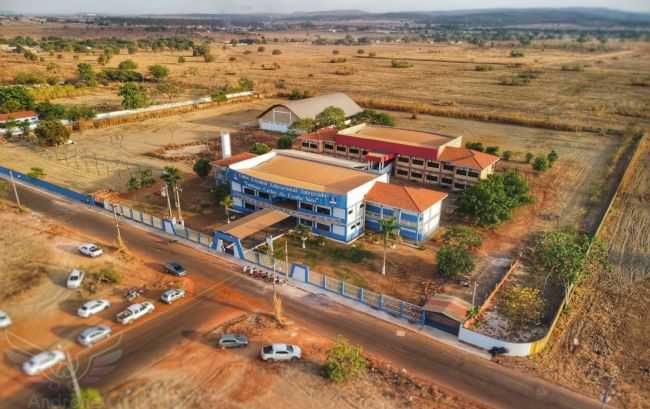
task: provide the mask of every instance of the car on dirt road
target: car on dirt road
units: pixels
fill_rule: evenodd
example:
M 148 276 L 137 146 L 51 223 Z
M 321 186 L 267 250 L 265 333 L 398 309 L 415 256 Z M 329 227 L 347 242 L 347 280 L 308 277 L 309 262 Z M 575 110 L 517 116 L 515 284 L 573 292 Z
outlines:
M 77 311 L 77 315 L 84 318 L 87 318 L 91 316 L 107 309 L 111 306 L 110 302 L 106 300 L 102 299 L 96 300 L 91 300 L 83 304 Z
M 52 367 L 63 361 L 66 357 L 62 351 L 54 350 L 52 351 L 45 351 L 33 356 L 22 365 L 23 372 L 30 376 L 35 375 Z
M 187 275 L 187 272 L 185 268 L 180 264 L 172 261 L 165 264 L 164 267 L 165 271 L 170 274 L 178 277 L 182 277 Z
M 223 334 L 218 341 L 218 346 L 222 348 L 235 348 L 244 347 L 248 345 L 248 339 L 245 335 L 239 334 Z
M 289 360 L 293 361 L 297 360 L 301 358 L 301 350 L 298 346 L 294 345 L 284 344 L 270 344 L 262 347 L 260 355 L 263 361 L 285 361 Z
M 88 256 L 93 258 L 101 256 L 103 254 L 103 250 L 101 248 L 94 244 L 90 243 L 85 243 L 87 244 L 83 244 L 78 248 L 81 254 Z
M 175 289 L 171 289 L 164 291 L 161 295 L 160 300 L 165 303 L 167 304 L 171 304 L 177 300 L 185 297 L 186 293 L 184 289 L 177 288 Z
M 69 274 L 67 279 L 66 282 L 66 287 L 70 289 L 75 289 L 80 287 L 85 276 L 84 272 L 78 269 L 73 269 Z
M 129 324 L 145 315 L 154 312 L 155 306 L 150 302 L 146 301 L 144 302 L 130 305 L 127 309 L 117 314 L 116 319 L 117 322 L 123 324 Z
M 77 339 L 78 343 L 82 345 L 88 347 L 110 336 L 112 332 L 111 328 L 107 326 L 92 326 L 85 329 L 81 332 Z
M 12 323 L 12 321 L 9 315 L 5 312 L 1 310 L 0 311 L 0 329 L 9 327 Z

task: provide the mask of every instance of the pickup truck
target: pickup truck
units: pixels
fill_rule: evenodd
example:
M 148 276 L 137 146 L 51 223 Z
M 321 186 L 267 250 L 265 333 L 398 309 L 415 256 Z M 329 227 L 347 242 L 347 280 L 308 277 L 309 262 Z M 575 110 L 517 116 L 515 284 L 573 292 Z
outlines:
M 130 305 L 127 309 L 117 314 L 116 319 L 117 322 L 123 324 L 129 324 L 134 321 L 149 313 L 153 312 L 155 308 L 151 302 L 146 301 L 144 302 Z

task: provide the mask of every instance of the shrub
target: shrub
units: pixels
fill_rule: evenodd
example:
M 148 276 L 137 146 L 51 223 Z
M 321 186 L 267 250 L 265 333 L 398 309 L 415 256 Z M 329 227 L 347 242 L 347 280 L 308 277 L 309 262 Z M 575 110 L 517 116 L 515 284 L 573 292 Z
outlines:
M 366 361 L 362 354 L 362 350 L 360 346 L 353 346 L 348 341 L 339 336 L 335 346 L 328 351 L 328 356 L 326 362 L 323 367 L 323 373 L 326 378 L 336 382 L 342 382 L 354 377 L 361 373 L 366 368 Z
M 307 118 L 301 118 L 293 122 L 290 127 L 290 131 L 295 132 L 313 132 L 316 128 L 316 124 L 314 118 L 305 117 Z
M 498 305 L 498 311 L 509 320 L 510 325 L 514 327 L 519 327 L 533 325 L 539 325 L 543 317 L 544 303 L 539 289 L 520 286 L 516 286 L 510 288 L 505 291 Z
M 357 54 L 361 55 L 365 54 L 365 50 L 361 49 L 358 49 L 357 52 Z
M 391 67 L 394 68 L 409 68 L 413 67 L 413 64 L 407 61 L 393 60 L 391 60 Z
M 128 109 L 135 109 L 143 107 L 147 105 L 149 100 L 146 89 L 142 85 L 131 83 L 125 83 L 119 90 L 118 95 L 122 97 L 122 104 L 123 108 Z
M 525 55 L 522 51 L 516 50 L 512 50 L 510 54 L 510 57 L 515 58 L 520 58 L 525 57 Z
M 132 60 L 130 58 L 119 63 L 118 68 L 121 70 L 133 70 L 137 69 L 138 65 Z
M 344 66 L 335 70 L 334 74 L 337 75 L 345 76 L 352 75 L 356 73 L 356 69 L 354 67 L 350 66 Z
M 502 158 L 507 161 L 509 161 L 511 158 L 513 154 L 514 153 L 510 150 L 504 150 L 502 154 Z
M 148 70 L 151 76 L 155 78 L 156 81 L 159 81 L 165 78 L 169 75 L 169 70 L 168 68 L 164 66 L 159 64 L 155 64 L 155 65 L 150 66 L 149 65 Z
M 486 150 L 481 142 L 467 142 L 465 145 L 466 148 L 478 151 L 483 152 Z
M 22 85 L 29 85 L 42 84 L 46 82 L 45 78 L 39 74 L 30 72 L 31 73 L 21 73 L 17 74 L 14 78 L 14 83 Z
M 257 48 L 257 52 L 260 53 L 261 53 L 265 52 L 266 48 L 264 46 L 260 46 Z
M 259 155 L 264 154 L 270 151 L 272 149 L 266 144 L 257 142 L 251 147 L 250 152 Z
M 526 163 L 530 163 L 534 157 L 534 154 L 530 152 L 527 152 L 525 157 Z
M 277 79 L 274 84 L 277 89 L 285 89 L 286 87 L 286 81 L 283 79 Z M 289 98 L 291 99 L 291 95 Z
M 585 71 L 584 70 L 584 66 L 581 64 L 577 63 L 575 64 L 565 64 L 561 66 L 562 71 L 579 72 Z
M 207 54 L 203 56 L 204 58 L 204 62 L 209 63 L 216 61 L 214 56 L 210 54 Z
M 65 107 L 60 104 L 53 104 L 48 101 L 45 101 L 37 104 L 35 109 L 39 116 L 39 119 L 43 120 L 58 119 L 62 119 L 65 117 L 66 111 Z
M 234 56 L 230 56 L 228 60 L 230 61 L 228 62 L 234 62 L 238 59 Z
M 544 172 L 549 169 L 549 162 L 546 156 L 541 155 L 536 157 L 532 164 L 532 168 L 536 171 L 540 172 Z
M 499 79 L 499 83 L 500 85 L 509 86 L 524 86 L 529 84 L 530 83 L 530 79 L 526 77 L 517 76 L 514 76 L 510 77 L 503 77 Z
M 470 273 L 475 267 L 475 263 L 474 258 L 467 248 L 461 245 L 444 245 L 439 249 L 437 256 L 438 271 L 443 277 L 450 278 L 454 278 L 460 275 Z
M 9 87 L 0 87 L 0 112 L 5 113 L 33 109 L 35 104 L 34 98 L 30 92 L 26 88 L 22 87 L 11 86 Z
M 41 179 L 45 177 L 46 175 L 45 171 L 41 168 L 37 167 L 32 167 L 28 173 L 26 174 L 29 176 L 36 179 Z
M 185 57 L 181 56 L 179 56 L 177 62 L 180 64 L 187 62 L 186 61 Z
M 547 159 L 549 163 L 549 167 L 552 167 L 553 163 L 558 159 L 558 155 L 556 151 L 554 150 L 553 150 L 547 155 Z
M 294 139 L 287 135 L 283 135 L 285 136 L 280 137 L 277 142 L 277 148 L 280 149 L 290 149 L 292 148 L 293 140 Z
M 310 91 L 307 90 L 301 91 L 297 89 L 293 89 L 288 97 L 289 100 L 298 100 L 308 98 L 312 96 Z
M 472 249 L 479 248 L 482 243 L 482 239 L 480 233 L 473 228 L 472 227 L 458 224 L 449 227 L 445 232 L 443 239 L 446 244 L 463 246 Z
M 278 49 L 274 49 L 272 52 L 272 55 L 281 55 L 282 53 L 282 51 Z
M 92 388 L 83 388 L 79 397 L 77 395 L 73 394 L 71 405 L 71 409 L 100 409 L 104 408 L 104 402 L 100 392 L 96 389 Z
M 70 136 L 70 132 L 59 120 L 45 120 L 39 122 L 34 132 L 41 144 L 52 146 L 60 145 L 68 140 Z
M 487 146 L 485 150 L 486 153 L 494 155 L 498 155 L 499 149 L 499 147 L 497 146 Z
M 332 49 L 332 53 L 333 55 L 337 55 L 339 54 L 339 50 L 335 50 L 337 49 L 333 50 Z
M 494 70 L 494 66 L 487 64 L 481 64 L 475 66 L 475 71 L 483 72 L 486 71 L 492 71 Z
M 344 63 L 348 60 L 346 58 L 342 57 L 336 57 L 338 58 L 334 58 L 330 59 L 330 63 Z
M 223 102 L 227 100 L 227 96 L 225 91 L 223 90 L 218 90 L 211 95 L 212 100 L 215 101 L 219 102 Z
M 194 171 L 199 177 L 204 178 L 208 176 L 210 172 L 211 168 L 210 162 L 208 159 L 204 158 L 199 158 L 194 164 L 193 169 Z
M 367 55 L 369 55 L 369 57 L 376 57 L 376 52 L 371 52 Z
M 66 113 L 65 115 L 66 119 L 73 121 L 77 121 L 81 119 L 93 119 L 96 115 L 96 110 L 92 107 L 82 105 L 80 106 L 73 106 L 66 109 Z

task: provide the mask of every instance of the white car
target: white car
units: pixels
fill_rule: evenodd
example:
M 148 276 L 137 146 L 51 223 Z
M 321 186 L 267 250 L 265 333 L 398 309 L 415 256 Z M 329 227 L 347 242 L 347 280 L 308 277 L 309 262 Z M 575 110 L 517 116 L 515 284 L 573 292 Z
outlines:
M 101 299 L 96 300 L 91 300 L 83 304 L 77 311 L 78 316 L 85 318 L 87 318 L 104 310 L 108 309 L 111 305 L 109 301 Z
M 77 340 L 81 345 L 88 347 L 110 336 L 112 332 L 111 328 L 107 326 L 92 326 L 83 330 L 78 337 Z
M 0 310 L 0 328 L 5 328 L 9 327 L 12 323 L 12 321 L 8 314 L 5 312 Z
M 161 301 L 165 303 L 170 304 L 179 299 L 185 297 L 186 293 L 184 289 L 176 288 L 178 289 L 173 289 L 167 290 L 163 292 L 160 298 Z
M 61 351 L 56 350 L 52 351 L 45 351 L 31 357 L 30 359 L 23 363 L 22 370 L 28 375 L 35 375 L 39 373 L 52 367 L 61 362 L 65 359 L 65 354 Z
M 130 305 L 127 309 L 117 314 L 116 319 L 118 323 L 125 324 L 129 324 L 145 315 L 154 311 L 155 307 L 151 302 L 145 301 L 145 302 Z
M 66 283 L 66 287 L 70 289 L 75 289 L 80 287 L 83 280 L 86 274 L 82 271 L 77 269 L 73 269 L 69 274 Z
M 88 256 L 93 258 L 101 256 L 103 253 L 102 249 L 97 246 L 97 245 L 91 243 L 87 243 L 80 246 L 79 245 L 79 250 L 81 254 Z
M 274 361 L 297 360 L 301 358 L 301 350 L 298 346 L 294 345 L 282 344 L 273 344 L 262 347 L 261 352 L 261 359 L 264 361 L 271 360 L 269 361 Z

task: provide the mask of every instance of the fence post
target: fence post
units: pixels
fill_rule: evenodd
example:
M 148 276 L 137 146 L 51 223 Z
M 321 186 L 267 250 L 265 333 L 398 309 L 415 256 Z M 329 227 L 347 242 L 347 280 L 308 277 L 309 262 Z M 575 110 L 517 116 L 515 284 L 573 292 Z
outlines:
M 129 208 L 130 212 L 130 218 L 133 219 L 133 209 L 131 208 Z
M 307 268 L 304 275 L 305 279 L 305 282 L 308 283 L 309 283 L 309 271 L 311 271 Z
M 345 295 L 345 282 L 343 281 L 341 281 L 340 290 L 341 295 Z
M 140 213 L 141 219 L 140 217 L 141 221 L 140 219 L 141 223 L 145 224 L 144 223 L 144 213 L 142 210 Z
M 187 239 L 189 240 L 189 230 L 186 226 L 185 228 L 186 238 Z
M 384 296 L 385 295 L 381 294 L 379 296 L 379 309 L 383 310 L 384 306 Z
M 425 325 L 426 321 L 426 313 L 423 309 L 421 312 L 420 323 L 421 325 Z
M 360 287 L 359 292 L 359 300 L 361 303 L 365 303 L 364 296 L 364 288 L 362 287 Z
M 403 316 L 404 308 L 404 302 L 402 301 L 400 301 L 400 318 L 404 317 Z
M 326 289 L 327 289 L 327 277 L 324 273 L 323 275 L 322 282 L 322 287 Z

